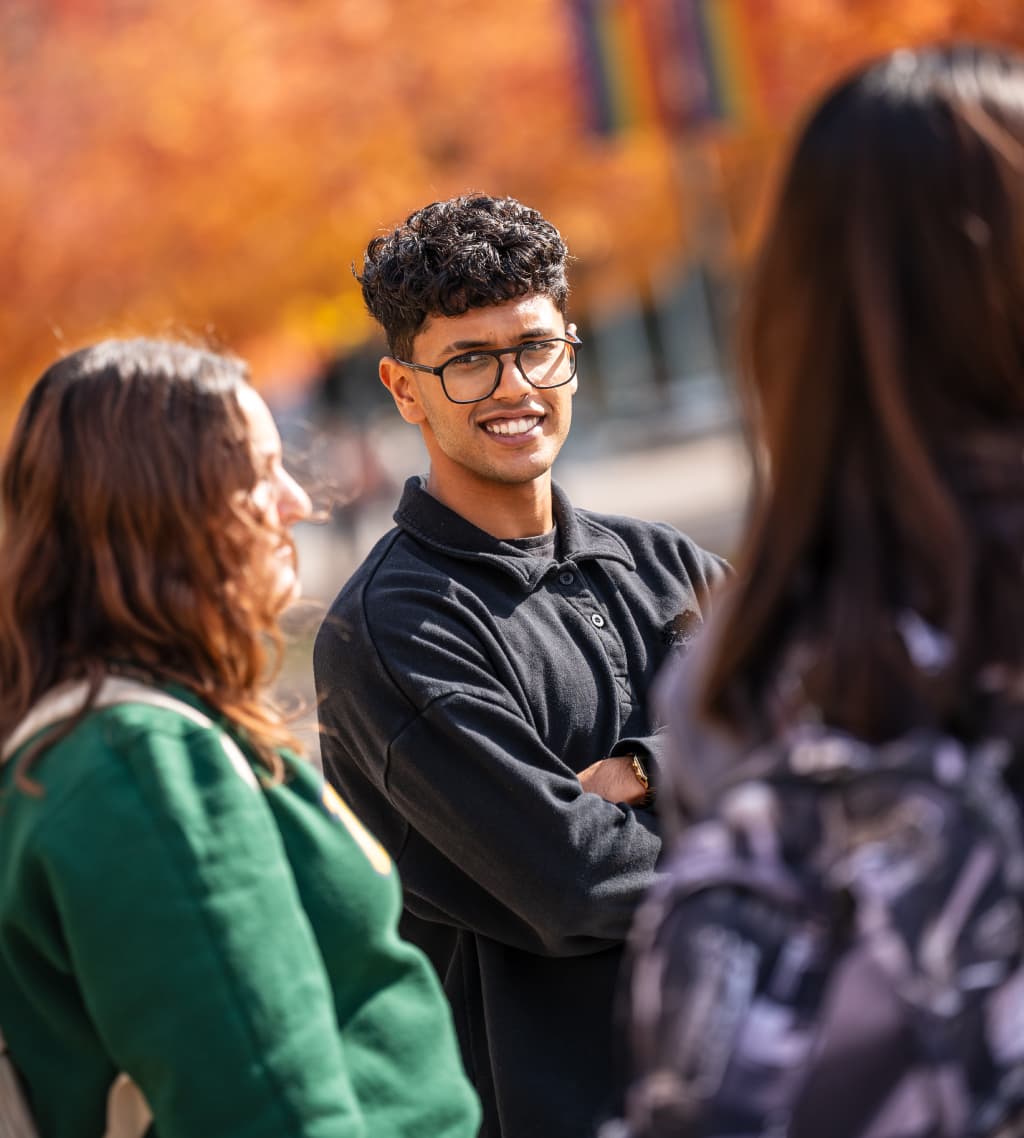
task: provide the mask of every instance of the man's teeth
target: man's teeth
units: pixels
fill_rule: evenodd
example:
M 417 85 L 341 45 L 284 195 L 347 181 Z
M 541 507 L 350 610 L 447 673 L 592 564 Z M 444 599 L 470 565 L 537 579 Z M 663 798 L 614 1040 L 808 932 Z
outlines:
M 490 432 L 502 435 L 513 435 L 525 433 L 534 427 L 540 421 L 538 417 L 525 417 L 512 420 L 493 420 L 484 424 L 485 429 Z

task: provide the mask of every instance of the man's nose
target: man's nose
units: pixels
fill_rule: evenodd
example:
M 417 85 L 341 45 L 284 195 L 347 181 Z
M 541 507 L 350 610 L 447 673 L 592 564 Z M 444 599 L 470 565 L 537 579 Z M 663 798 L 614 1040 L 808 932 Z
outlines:
M 510 396 L 521 397 L 523 389 L 532 387 L 518 363 L 518 357 L 516 351 L 509 351 L 498 356 L 499 378 L 498 385 L 493 394 L 499 395 L 503 392 Z

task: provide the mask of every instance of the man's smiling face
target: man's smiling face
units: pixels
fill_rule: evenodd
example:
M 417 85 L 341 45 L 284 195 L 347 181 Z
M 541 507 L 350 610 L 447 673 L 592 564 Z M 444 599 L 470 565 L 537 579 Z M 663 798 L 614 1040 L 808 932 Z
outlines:
M 405 419 L 420 426 L 431 461 L 431 482 L 454 508 L 462 493 L 479 494 L 482 484 L 519 485 L 546 477 L 568 433 L 576 378 L 556 389 L 534 389 L 515 365 L 514 355 L 503 356 L 499 386 L 487 398 L 472 404 L 454 404 L 445 395 L 439 377 L 405 368 L 395 360 L 383 362 L 381 374 Z M 566 336 L 565 318 L 547 295 L 533 294 L 496 305 L 472 309 L 457 317 L 431 316 L 414 339 L 411 362 L 436 367 L 471 349 L 514 348 L 526 342 Z

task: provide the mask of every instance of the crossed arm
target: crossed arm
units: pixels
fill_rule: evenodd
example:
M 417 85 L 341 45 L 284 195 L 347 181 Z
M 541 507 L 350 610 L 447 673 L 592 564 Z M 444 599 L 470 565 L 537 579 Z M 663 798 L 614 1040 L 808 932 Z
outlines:
M 324 764 L 358 812 L 389 846 L 398 861 L 409 909 L 425 918 L 473 930 L 492 939 L 542 954 L 571 955 L 598 951 L 625 939 L 637 901 L 651 882 L 661 844 L 653 814 L 637 805 L 645 795 L 627 756 L 602 757 L 578 775 L 547 746 L 494 670 L 492 661 L 454 628 L 449 638 L 435 625 L 427 637 L 365 648 L 325 627 L 318 638 L 316 656 Z M 401 625 L 392 611 L 389 626 Z
M 606 801 L 612 803 L 624 803 L 630 806 L 640 806 L 644 801 L 648 793 L 636 775 L 632 762 L 632 758 L 629 754 L 604 758 L 592 764 L 579 773 L 577 777 L 584 791 L 598 795 Z

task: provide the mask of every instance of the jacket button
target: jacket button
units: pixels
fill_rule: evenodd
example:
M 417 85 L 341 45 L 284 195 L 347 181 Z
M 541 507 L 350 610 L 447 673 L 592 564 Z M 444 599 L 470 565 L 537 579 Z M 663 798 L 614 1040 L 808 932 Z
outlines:
M 597 628 L 603 628 L 605 624 L 605 620 L 602 615 L 598 613 L 593 613 L 590 618 L 593 625 Z
M 559 574 L 559 582 L 564 585 L 569 585 L 573 583 L 575 579 L 573 573 L 566 571 Z

